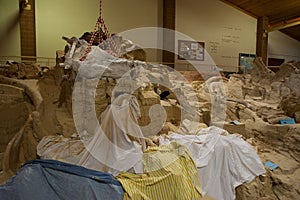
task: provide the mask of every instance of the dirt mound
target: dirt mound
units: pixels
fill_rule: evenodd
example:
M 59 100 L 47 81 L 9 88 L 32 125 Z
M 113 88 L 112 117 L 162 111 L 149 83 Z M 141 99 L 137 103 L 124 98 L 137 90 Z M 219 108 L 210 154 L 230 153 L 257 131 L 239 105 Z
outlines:
M 300 111 L 299 92 L 300 79 L 298 71 L 300 67 L 300 63 L 284 64 L 276 74 L 270 72 L 262 62 L 256 61 L 257 66 L 250 75 L 232 75 L 228 81 L 222 77 L 217 77 L 213 74 L 201 77 L 196 73 L 182 73 L 190 80 L 198 80 L 191 84 L 195 89 L 196 93 L 191 92 L 188 85 L 181 81 L 172 82 L 173 91 L 178 91 L 178 98 L 172 93 L 162 99 L 158 90 L 167 91 L 167 87 L 148 84 L 146 87 L 135 92 L 141 111 L 140 124 L 147 125 L 152 122 L 149 116 L 150 107 L 155 104 L 160 104 L 167 112 L 167 120 L 161 133 L 166 134 L 170 131 L 176 129 L 181 119 L 181 98 L 193 97 L 194 101 L 190 102 L 193 111 L 199 110 L 199 125 L 209 125 L 213 114 L 211 112 L 214 97 L 218 105 L 219 100 L 224 100 L 223 105 L 226 109 L 225 127 L 231 133 L 239 133 L 253 145 L 264 162 L 271 161 L 280 166 L 273 171 L 269 170 L 266 175 L 258 177 L 250 183 L 244 184 L 237 189 L 237 199 L 299 199 L 300 189 L 299 183 L 300 155 L 300 124 L 279 124 L 279 120 L 288 117 L 296 117 Z M 2 74 L 14 78 L 0 77 L 0 134 L 0 158 L 2 165 L 2 172 L 0 176 L 0 182 L 4 181 L 15 173 L 25 161 L 36 158 L 36 146 L 43 137 L 49 135 L 61 135 L 68 138 L 77 133 L 74 123 L 71 97 L 73 89 L 73 84 L 64 82 L 70 78 L 64 79 L 66 74 L 62 68 L 58 67 L 58 63 L 64 61 L 63 52 L 58 52 L 57 65 L 54 69 L 50 70 L 37 80 L 32 81 L 16 80 L 25 76 L 22 71 L 15 64 L 8 69 L 2 70 Z M 95 93 L 87 94 L 95 97 L 95 106 L 90 108 L 95 109 L 98 117 L 110 103 L 114 88 L 118 83 L 118 79 L 112 76 L 122 74 L 121 70 L 113 75 L 106 71 L 106 76 L 99 80 L 86 80 L 78 83 L 88 87 L 97 86 Z M 156 67 L 154 71 L 147 69 L 140 71 L 144 76 L 144 78 L 166 79 L 173 74 Z M 126 69 L 141 63 L 133 61 L 122 61 L 121 65 Z M 155 145 L 156 141 L 150 138 L 147 142 Z M 31 77 L 30 72 L 25 72 L 26 78 Z M 210 84 L 215 87 L 210 91 Z M 204 83 L 203 78 L 210 80 Z M 32 70 L 33 74 L 39 71 Z M 126 86 L 131 86 L 128 81 Z M 71 77 L 75 79 L 75 73 Z M 220 86 L 225 87 L 221 91 Z M 93 81 L 97 81 L 96 85 Z
M 20 79 L 35 79 L 41 76 L 42 69 L 41 68 L 38 64 L 34 63 L 32 64 L 18 63 L 14 63 L 12 64 L 1 65 L 0 68 L 0 75 L 2 75 L 6 77 Z

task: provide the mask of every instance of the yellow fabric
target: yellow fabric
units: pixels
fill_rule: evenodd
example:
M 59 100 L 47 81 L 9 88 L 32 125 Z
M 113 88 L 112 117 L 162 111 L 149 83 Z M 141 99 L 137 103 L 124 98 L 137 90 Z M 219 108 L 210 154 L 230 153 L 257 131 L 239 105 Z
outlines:
M 116 177 L 121 183 L 125 191 L 124 200 L 130 199 L 134 200 L 138 200 L 142 199 L 147 200 L 192 200 L 201 199 L 201 192 L 200 181 L 197 168 L 194 162 L 190 156 L 187 149 L 183 146 L 174 142 L 168 145 L 157 147 L 152 147 L 146 150 L 143 156 L 144 174 L 134 174 L 126 172 L 123 172 Z

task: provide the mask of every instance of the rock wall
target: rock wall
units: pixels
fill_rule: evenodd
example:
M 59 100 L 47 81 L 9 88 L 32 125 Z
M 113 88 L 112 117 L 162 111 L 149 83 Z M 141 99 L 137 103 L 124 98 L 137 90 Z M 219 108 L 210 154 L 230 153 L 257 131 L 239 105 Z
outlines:
M 24 125 L 32 109 L 29 99 L 26 95 L 23 89 L 13 86 L 4 84 L 0 84 L 0 113 L 0 153 L 4 152 L 8 143 L 14 136 Z
M 40 77 L 39 71 L 40 73 L 41 71 L 41 69 L 39 65 L 35 63 L 31 64 L 17 63 L 13 63 L 15 64 L 11 64 L 1 65 L 0 68 L 0 75 L 7 77 L 19 79 L 35 79 L 39 77 Z
M 36 158 L 36 146 L 38 143 L 44 136 L 57 133 L 56 131 L 52 131 L 51 125 L 53 121 L 50 118 L 56 117 L 47 112 L 47 105 L 54 105 L 53 102 L 49 103 L 50 102 L 45 103 L 43 98 L 48 96 L 42 96 L 37 85 L 38 81 L 36 80 L 18 80 L 0 76 L 1 106 L 0 116 L 1 118 L 1 133 L 0 137 L 1 141 L 1 157 L 0 183 L 2 183 L 16 173 L 23 163 Z

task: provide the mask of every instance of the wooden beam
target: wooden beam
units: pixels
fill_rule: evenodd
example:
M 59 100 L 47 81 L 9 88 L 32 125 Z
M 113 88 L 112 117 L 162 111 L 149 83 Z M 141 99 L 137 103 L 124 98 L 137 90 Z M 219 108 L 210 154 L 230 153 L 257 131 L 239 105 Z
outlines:
M 19 0 L 20 10 L 20 32 L 21 52 L 21 56 L 31 56 L 35 57 L 36 55 L 36 37 L 35 16 L 35 0 L 29 0 L 27 1 L 23 0 Z M 22 57 L 22 61 L 25 60 L 35 60 L 33 59 L 25 58 L 23 59 Z
M 277 31 L 275 30 L 280 30 L 291 27 L 298 25 L 300 25 L 300 17 L 290 20 L 287 20 L 276 24 L 270 25 L 268 27 L 268 32 Z
M 163 0 L 163 28 L 174 30 L 175 30 L 175 23 L 176 1 L 174 0 Z M 163 49 L 164 49 L 162 57 L 164 63 L 165 62 L 170 63 L 174 63 L 175 58 L 175 54 L 171 52 L 166 51 L 167 49 L 171 51 L 175 52 L 175 33 L 171 31 L 164 31 L 163 36 Z M 173 67 L 175 66 L 170 66 Z
M 267 65 L 267 59 L 268 41 L 268 18 L 265 16 L 261 17 L 259 17 L 257 21 L 257 29 L 256 46 L 256 55 L 257 57 L 261 57 L 263 62 Z

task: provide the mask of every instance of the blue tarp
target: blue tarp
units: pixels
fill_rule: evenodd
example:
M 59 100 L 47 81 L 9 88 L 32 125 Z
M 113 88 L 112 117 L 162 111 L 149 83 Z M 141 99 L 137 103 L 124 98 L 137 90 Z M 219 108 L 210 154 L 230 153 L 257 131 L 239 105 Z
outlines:
M 63 199 L 68 200 L 90 200 L 94 199 L 107 200 L 112 199 L 114 200 L 123 199 L 124 190 L 118 180 L 110 174 L 87 169 L 86 168 L 70 164 L 52 160 L 34 160 L 28 162 L 18 171 L 17 175 L 8 180 L 4 185 L 0 186 L 0 200 L 42 200 L 46 199 L 53 200 Z

